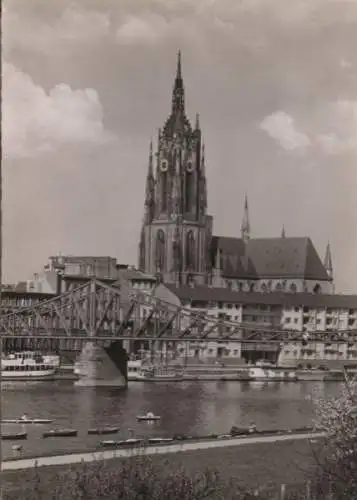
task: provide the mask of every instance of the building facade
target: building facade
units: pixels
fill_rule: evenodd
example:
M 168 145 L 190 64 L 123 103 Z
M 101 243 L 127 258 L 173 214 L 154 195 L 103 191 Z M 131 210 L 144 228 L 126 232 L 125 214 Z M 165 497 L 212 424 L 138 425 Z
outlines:
M 206 312 L 210 317 L 241 323 L 246 329 L 285 330 L 317 334 L 317 341 L 305 343 L 299 341 L 282 345 L 266 342 L 255 344 L 244 343 L 244 333 L 240 340 L 223 342 L 211 342 L 197 346 L 191 345 L 188 350 L 191 356 L 221 358 L 234 362 L 239 358 L 252 362 L 263 359 L 294 366 L 322 365 L 327 366 L 340 366 L 346 364 L 357 364 L 357 343 L 348 340 L 348 333 L 357 330 L 357 295 L 317 294 L 303 293 L 291 294 L 276 292 L 265 294 L 255 292 L 247 293 L 218 288 L 198 286 L 194 288 L 185 286 L 166 285 L 177 296 L 184 307 L 199 312 Z M 318 342 L 319 332 L 323 338 L 325 332 L 330 333 L 331 343 Z M 337 342 L 343 333 L 346 342 Z
M 215 236 L 213 232 L 213 217 L 207 212 L 207 189 L 205 149 L 198 114 L 193 127 L 186 115 L 184 86 L 181 64 L 181 57 L 179 52 L 172 96 L 171 112 L 163 127 L 159 132 L 154 155 L 152 142 L 150 148 L 144 206 L 144 215 L 139 242 L 139 270 L 157 276 L 164 282 L 179 285 L 204 285 L 227 288 L 239 291 L 301 293 L 333 293 L 333 271 L 330 244 L 327 247 L 323 263 L 309 237 L 287 237 L 284 228 L 279 238 L 252 238 L 247 196 L 245 200 L 240 238 Z

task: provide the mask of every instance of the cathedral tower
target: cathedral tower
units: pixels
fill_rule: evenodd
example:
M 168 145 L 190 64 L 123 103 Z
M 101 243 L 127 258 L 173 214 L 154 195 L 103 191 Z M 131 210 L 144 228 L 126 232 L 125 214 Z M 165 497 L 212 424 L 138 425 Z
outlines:
M 166 283 L 187 284 L 191 283 L 204 284 L 207 276 L 210 272 L 210 249 L 212 234 L 212 217 L 207 215 L 207 196 L 205 166 L 205 154 L 198 114 L 193 128 L 186 115 L 185 106 L 185 95 L 181 64 L 181 55 L 179 51 L 176 72 L 172 95 L 171 112 L 162 129 L 158 134 L 154 169 L 152 146 L 150 150 L 146 188 L 145 211 L 139 247 L 139 268 L 149 274 L 158 274 Z

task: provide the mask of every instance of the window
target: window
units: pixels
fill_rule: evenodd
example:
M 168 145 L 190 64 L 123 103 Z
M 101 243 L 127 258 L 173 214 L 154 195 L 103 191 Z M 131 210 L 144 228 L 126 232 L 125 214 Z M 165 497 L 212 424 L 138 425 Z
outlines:
M 313 290 L 313 293 L 317 294 L 321 293 L 321 286 L 318 284 L 316 284 Z
M 165 172 L 161 172 L 161 208 L 164 213 L 167 209 L 168 182 L 168 175 L 167 171 L 163 171 Z
M 186 267 L 189 269 L 194 270 L 195 268 L 195 244 L 194 235 L 192 230 L 191 230 L 187 233 L 186 246 Z
M 156 266 L 156 267 L 159 273 L 165 270 L 165 236 L 164 232 L 160 229 L 157 231 L 156 238 L 155 258 Z

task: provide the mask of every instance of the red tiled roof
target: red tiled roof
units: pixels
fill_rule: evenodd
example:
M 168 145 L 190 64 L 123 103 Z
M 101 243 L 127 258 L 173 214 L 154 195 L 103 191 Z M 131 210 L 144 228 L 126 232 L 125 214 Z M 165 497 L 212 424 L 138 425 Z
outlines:
M 222 273 L 224 277 L 253 279 L 262 278 L 295 278 L 326 281 L 330 279 L 322 262 L 310 238 L 306 237 L 285 238 L 260 238 L 250 239 L 245 246 L 243 239 L 214 236 L 212 240 L 212 264 L 219 246 L 221 253 Z

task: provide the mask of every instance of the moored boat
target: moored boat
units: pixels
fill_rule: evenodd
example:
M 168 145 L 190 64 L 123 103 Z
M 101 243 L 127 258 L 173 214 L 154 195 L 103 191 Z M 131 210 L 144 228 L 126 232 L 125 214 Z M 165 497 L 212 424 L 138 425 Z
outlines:
M 23 417 L 15 419 L 5 419 L 1 420 L 1 423 L 4 424 L 37 424 L 41 425 L 53 423 L 54 421 L 55 420 L 47 419 L 29 419 L 25 414 Z
M 2 381 L 32 381 L 53 380 L 56 372 L 56 367 L 51 363 L 47 363 L 41 353 L 29 351 L 22 351 L 3 356 L 2 359 L 2 368 L 1 375 Z
M 297 381 L 296 370 L 292 369 L 280 367 L 273 365 L 269 366 L 261 365 L 257 365 L 248 369 L 248 375 L 252 381 Z
M 14 433 L 2 434 L 1 437 L 2 440 L 26 440 L 27 438 L 27 433 L 25 432 L 21 432 L 19 433 Z
M 138 373 L 138 380 L 146 382 L 178 382 L 184 380 L 184 375 L 181 370 L 169 368 L 164 366 L 154 366 L 150 367 L 141 369 Z
M 117 427 L 106 427 L 102 428 L 97 428 L 89 429 L 88 431 L 88 435 L 103 435 L 114 434 L 119 432 L 119 428 Z

